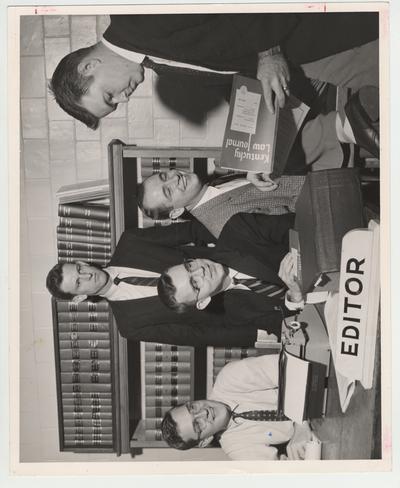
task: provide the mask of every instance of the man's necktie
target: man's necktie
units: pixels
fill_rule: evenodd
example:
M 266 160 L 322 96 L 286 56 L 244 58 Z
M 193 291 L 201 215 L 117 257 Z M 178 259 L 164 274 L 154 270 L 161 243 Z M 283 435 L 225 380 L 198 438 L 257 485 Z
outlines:
M 121 278 L 115 277 L 114 280 L 114 284 L 117 285 L 121 282 L 122 282 L 138 286 L 156 286 L 158 281 L 158 278 L 150 277 L 140 277 L 128 276 L 130 277 Z
M 260 421 L 280 421 L 291 420 L 282 413 L 284 412 L 279 412 L 276 410 L 253 410 L 251 411 L 247 411 L 239 413 L 232 412 L 232 419 L 241 418 L 249 420 Z
M 285 297 L 286 287 L 281 286 L 265 282 L 254 278 L 250 278 L 240 279 L 233 277 L 233 284 L 241 284 L 247 287 L 252 291 L 256 293 L 262 294 L 262 293 L 271 298 L 276 298 L 281 299 Z
M 170 74 L 175 74 L 188 75 L 194 77 L 204 77 L 211 81 L 216 81 L 220 82 L 229 83 L 232 81 L 232 74 L 216 73 L 218 72 L 199 70 L 165 64 L 157 63 L 153 61 L 153 60 L 146 56 L 141 63 L 143 67 L 152 69 L 154 71 L 159 75 Z

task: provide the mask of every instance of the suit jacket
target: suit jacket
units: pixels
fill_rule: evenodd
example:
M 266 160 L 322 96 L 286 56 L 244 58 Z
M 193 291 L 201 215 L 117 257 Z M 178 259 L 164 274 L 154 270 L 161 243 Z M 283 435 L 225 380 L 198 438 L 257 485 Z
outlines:
M 217 243 L 213 257 L 215 261 L 220 262 L 240 272 L 262 280 L 282 286 L 286 286 L 278 275 L 280 262 L 289 250 L 289 229 L 294 227 L 295 214 L 287 214 L 277 216 L 241 213 L 233 216 L 223 230 Z M 224 301 L 233 299 L 239 306 L 241 315 L 249 317 L 259 325 L 266 319 L 273 326 L 274 322 L 282 319 L 282 311 L 285 316 L 294 315 L 279 299 L 269 298 L 251 291 L 244 291 L 239 295 L 239 290 L 229 290 L 223 294 Z M 242 294 L 247 292 L 247 296 Z
M 158 297 L 151 297 L 140 299 L 109 302 L 120 332 L 126 339 L 181 345 L 203 346 L 207 345 L 222 346 L 252 346 L 257 339 L 257 329 L 264 329 L 279 336 L 281 327 L 281 313 L 277 303 L 262 303 L 259 296 L 244 290 L 233 290 L 230 294 L 222 295 L 205 311 L 191 310 L 182 314 L 178 314 L 170 310 L 162 304 Z M 184 257 L 214 257 L 216 249 L 196 246 L 175 247 L 188 242 L 207 238 L 207 231 L 199 224 L 191 222 L 159 228 L 127 230 L 123 233 L 109 265 L 143 268 L 160 273 L 167 267 L 182 263 Z M 222 249 L 217 252 L 222 253 Z
M 305 176 L 300 175 L 294 176 L 281 176 L 278 188 L 272 192 L 262 192 L 250 183 L 231 190 L 213 198 L 201 205 L 190 210 L 190 213 L 208 229 L 215 237 L 219 237 L 224 226 L 232 216 L 240 212 L 255 212 L 267 214 L 279 215 L 295 211 L 295 204 L 305 180 Z
M 311 14 L 275 13 L 273 14 L 211 14 L 149 15 L 111 15 L 111 24 L 104 34 L 105 39 L 117 46 L 130 50 L 171 60 L 200 65 L 211 69 L 237 71 L 252 76 L 256 74 L 257 60 L 257 53 L 278 45 L 282 47 L 289 61 L 296 65 L 313 61 L 371 41 L 378 37 L 378 13 L 315 13 Z

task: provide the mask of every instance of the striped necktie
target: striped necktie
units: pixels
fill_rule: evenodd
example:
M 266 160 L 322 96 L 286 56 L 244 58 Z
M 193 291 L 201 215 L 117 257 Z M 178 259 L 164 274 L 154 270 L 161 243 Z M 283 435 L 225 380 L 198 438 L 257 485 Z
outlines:
M 252 411 L 247 411 L 239 413 L 232 412 L 232 419 L 241 418 L 248 420 L 261 421 L 282 421 L 291 420 L 285 416 L 283 412 L 279 412 L 276 410 L 250 410 Z
M 115 277 L 114 280 L 114 284 L 118 286 L 120 282 L 122 282 L 138 286 L 156 286 L 159 278 L 157 276 L 156 278 L 152 277 L 140 277 L 128 276 L 130 277 L 121 278 Z
M 233 277 L 233 283 L 236 285 L 241 284 L 247 287 L 252 291 L 260 294 L 264 294 L 270 298 L 274 298 L 283 299 L 285 295 L 286 291 L 286 287 L 273 284 L 254 278 L 248 278 L 240 279 Z
M 217 81 L 227 83 L 231 83 L 232 79 L 232 74 L 227 73 L 227 74 L 210 71 L 199 70 L 194 67 L 193 69 L 184 67 L 165 64 L 154 62 L 153 60 L 146 56 L 141 63 L 143 67 L 152 69 L 154 71 L 159 75 L 170 74 L 179 74 L 188 75 L 194 77 L 205 77 L 209 80 Z

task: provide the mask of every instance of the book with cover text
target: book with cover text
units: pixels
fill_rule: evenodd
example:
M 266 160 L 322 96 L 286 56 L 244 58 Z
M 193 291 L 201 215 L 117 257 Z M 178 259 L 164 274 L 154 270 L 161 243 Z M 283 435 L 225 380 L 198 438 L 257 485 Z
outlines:
M 239 75 L 235 75 L 233 80 L 228 117 L 223 141 L 220 166 L 224 168 L 249 172 L 264 172 L 269 174 L 273 177 L 279 177 L 283 172 L 292 146 L 299 130 L 307 114 L 309 107 L 292 95 L 287 98 L 284 109 L 280 109 L 277 104 L 273 115 L 268 110 L 264 100 L 261 81 Z

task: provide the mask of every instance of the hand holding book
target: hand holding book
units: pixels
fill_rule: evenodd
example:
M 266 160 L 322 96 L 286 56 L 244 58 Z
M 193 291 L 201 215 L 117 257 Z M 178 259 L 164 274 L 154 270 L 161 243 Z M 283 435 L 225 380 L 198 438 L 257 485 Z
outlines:
M 275 113 L 274 102 L 274 94 L 281 109 L 284 108 L 286 95 L 289 95 L 288 86 L 290 79 L 289 67 L 285 58 L 281 52 L 279 46 L 277 46 L 269 50 L 258 53 L 258 57 L 257 78 L 261 81 L 263 89 L 264 97 L 267 108 L 270 113 Z

